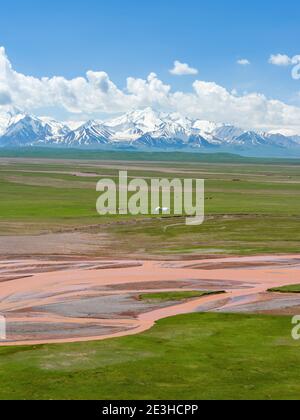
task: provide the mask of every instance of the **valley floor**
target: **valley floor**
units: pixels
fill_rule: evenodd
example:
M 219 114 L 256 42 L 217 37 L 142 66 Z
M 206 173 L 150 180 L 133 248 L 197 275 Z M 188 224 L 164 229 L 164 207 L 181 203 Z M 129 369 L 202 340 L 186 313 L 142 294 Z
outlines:
M 287 399 L 299 399 L 300 379 L 298 365 L 300 361 L 299 342 L 291 338 L 292 316 L 300 314 L 300 294 L 268 292 L 286 285 L 293 291 L 300 282 L 300 216 L 300 167 L 298 163 L 247 162 L 165 162 L 101 161 L 26 159 L 0 158 L 0 312 L 7 320 L 7 340 L 0 343 L 0 399 Z M 95 185 L 101 176 L 117 179 L 119 170 L 129 170 L 131 177 L 205 178 L 206 187 L 205 197 L 206 217 L 204 225 L 187 229 L 183 217 L 98 217 L 95 208 L 97 196 Z M 214 292 L 215 294 L 189 298 L 190 292 Z M 150 293 L 163 298 L 159 299 L 142 299 L 141 295 Z

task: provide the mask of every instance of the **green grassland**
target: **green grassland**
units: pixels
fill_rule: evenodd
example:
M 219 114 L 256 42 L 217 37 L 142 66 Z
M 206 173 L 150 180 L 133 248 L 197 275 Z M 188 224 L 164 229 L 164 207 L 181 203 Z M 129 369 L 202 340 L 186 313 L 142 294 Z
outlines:
M 265 158 L 245 157 L 228 153 L 201 153 L 179 152 L 150 152 L 128 151 L 115 151 L 99 150 L 77 149 L 69 149 L 38 147 L 29 147 L 31 148 L 0 149 L 0 157 L 23 158 L 41 158 L 68 159 L 105 160 L 103 161 L 112 160 L 145 161 L 196 162 L 231 162 L 229 163 L 246 162 L 269 164 L 275 162 L 281 163 L 299 164 L 300 159 L 286 158 Z
M 212 295 L 226 293 L 222 291 L 215 292 L 213 291 L 181 291 L 179 292 L 172 292 L 152 293 L 148 293 L 142 294 L 139 296 L 139 300 L 146 301 L 166 302 L 171 301 L 181 301 L 191 299 Z
M 269 292 L 287 293 L 300 293 L 300 284 L 296 285 L 290 285 L 277 288 L 275 288 L 269 289 Z
M 300 362 L 300 343 L 291 339 L 291 320 L 287 317 L 221 314 L 193 314 L 162 320 L 150 331 L 141 335 L 99 342 L 12 348 L 0 348 L 0 372 L 1 378 L 0 399 L 171 399 L 299 399 L 300 389 L 300 371 L 297 367 Z
M 168 255 L 208 253 L 245 254 L 295 252 L 299 250 L 300 240 L 300 164 L 296 161 L 263 161 L 229 156 L 214 158 L 212 154 L 206 161 L 202 155 L 202 161 L 179 161 L 179 156 L 186 158 L 184 154 L 175 154 L 176 161 L 159 162 L 155 160 L 137 161 L 135 154 L 119 154 L 115 156 L 118 160 L 105 161 L 99 160 L 82 160 L 4 159 L 0 160 L 0 234 L 25 234 L 88 230 L 93 233 L 102 232 L 106 233 L 117 243 L 120 250 L 127 250 L 129 254 L 140 253 Z M 96 201 L 99 195 L 96 191 L 96 183 L 102 177 L 111 177 L 118 182 L 118 169 L 128 170 L 129 176 L 145 178 L 149 184 L 152 177 L 182 178 L 204 178 L 206 187 L 205 197 L 206 221 L 202 226 L 186 227 L 184 215 L 167 217 L 142 215 L 138 216 L 99 216 L 96 211 Z M 74 176 L 74 172 L 87 173 L 90 177 Z

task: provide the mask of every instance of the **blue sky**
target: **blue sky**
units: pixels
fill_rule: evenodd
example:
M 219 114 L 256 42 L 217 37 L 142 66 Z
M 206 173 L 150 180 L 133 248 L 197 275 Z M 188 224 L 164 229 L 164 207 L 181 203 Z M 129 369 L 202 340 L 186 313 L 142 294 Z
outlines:
M 300 80 L 294 80 L 291 76 L 289 67 L 272 65 L 267 62 L 271 54 L 282 53 L 292 57 L 300 53 L 300 3 L 296 1 L 244 1 L 154 0 L 150 1 L 122 0 L 49 1 L 29 0 L 12 0 L 1 5 L 0 22 L 0 45 L 5 47 L 6 53 L 14 69 L 19 73 L 37 78 L 59 76 L 69 79 L 85 75 L 88 70 L 105 71 L 109 77 L 120 89 L 125 87 L 127 76 L 145 79 L 150 72 L 155 72 L 160 80 L 172 86 L 172 91 L 193 92 L 192 84 L 196 79 L 215 83 L 229 90 L 236 89 L 239 94 L 258 92 L 292 105 L 300 106 Z M 200 70 L 197 76 L 175 77 L 169 73 L 175 59 Z M 251 64 L 246 66 L 237 64 L 237 60 L 247 58 Z

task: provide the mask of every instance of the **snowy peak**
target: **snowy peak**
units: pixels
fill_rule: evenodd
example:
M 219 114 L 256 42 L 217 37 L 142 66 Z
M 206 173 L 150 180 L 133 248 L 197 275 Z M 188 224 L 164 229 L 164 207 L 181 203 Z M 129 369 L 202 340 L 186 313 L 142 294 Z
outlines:
M 66 135 L 70 132 L 70 128 L 66 125 L 65 124 L 49 118 L 47 117 L 41 117 L 40 120 L 44 124 L 44 128 L 50 132 L 52 137 L 53 136 L 56 138 L 62 137 Z
M 10 118 L 10 117 L 4 114 L 2 115 L 0 115 L 0 136 L 2 136 L 5 132 L 9 124 Z
M 154 138 L 165 138 L 186 139 L 192 134 L 192 121 L 177 114 L 168 114 L 156 112 L 150 108 L 145 108 L 147 109 L 136 111 L 132 111 L 118 118 L 105 122 L 105 125 L 114 131 L 113 140 L 129 140 L 133 141 L 138 140 L 145 135 L 149 135 Z
M 201 120 L 197 120 L 193 123 L 193 127 L 194 129 L 199 131 L 199 135 L 200 135 L 206 138 L 213 138 L 213 133 L 217 130 L 218 126 L 218 124 L 212 122 Z
M 9 107 L 6 111 L 0 114 L 0 136 L 4 134 L 8 127 L 8 126 L 14 122 L 13 119 L 17 117 L 19 114 L 20 118 L 24 116 L 25 114 L 23 113 L 18 109 L 14 107 Z
M 238 136 L 237 138 L 233 139 L 236 143 L 237 144 L 246 145 L 250 145 L 254 146 L 259 145 L 265 145 L 267 142 L 261 135 L 255 132 L 251 131 L 247 131 Z
M 144 132 L 150 132 L 155 130 L 162 122 L 161 115 L 150 108 L 147 108 L 143 110 L 133 111 L 129 112 L 124 115 L 120 117 L 107 122 L 107 126 L 113 127 L 117 129 L 128 128 L 134 127 Z
M 102 124 L 91 120 L 86 123 L 75 130 L 68 133 L 64 139 L 65 144 L 69 146 L 74 146 L 79 145 L 84 146 L 106 144 L 109 140 L 112 134 L 111 131 Z
M 37 117 L 24 113 L 19 110 L 11 110 L 0 115 L 0 147 L 49 146 L 74 147 L 138 149 L 183 150 L 210 149 L 233 153 L 243 153 L 247 151 L 253 155 L 274 151 L 279 155 L 287 151 L 300 153 L 300 136 L 273 132 L 266 133 L 244 130 L 231 124 L 225 124 L 187 118 L 177 113 L 169 114 L 155 111 L 150 108 L 135 110 L 106 121 L 91 120 L 81 125 L 77 129 L 72 129 L 65 124 L 46 117 Z
M 28 114 L 18 113 L 12 116 L 11 116 L 5 129 L 0 138 L 0 143 L 8 146 L 29 145 L 33 143 L 44 143 L 51 142 L 55 140 L 63 139 L 67 135 L 70 130 L 63 124 L 47 118 L 38 118 Z
M 177 122 L 169 121 L 165 121 L 167 122 L 162 122 L 159 127 L 158 127 L 154 130 L 155 131 L 148 133 L 154 137 L 152 138 L 170 138 L 183 140 L 187 140 L 191 134 L 191 130 L 190 128 L 186 129 L 178 123 Z
M 236 139 L 244 133 L 245 132 L 241 129 L 232 125 L 224 124 L 219 124 L 213 131 L 213 136 L 221 141 L 230 143 L 235 141 L 235 139 Z
M 121 116 L 106 122 L 105 125 L 113 131 L 114 131 L 113 140 L 135 140 L 147 133 L 153 132 L 157 130 L 161 125 L 164 121 L 160 118 L 160 114 L 154 111 L 150 108 L 142 110 L 129 112 Z
M 25 145 L 30 144 L 35 141 L 38 141 L 39 139 L 48 137 L 51 133 L 44 125 L 41 120 L 30 116 L 26 115 L 19 114 L 11 118 L 8 126 L 4 134 L 3 133 L 4 142 L 14 145 L 18 145 L 18 143 Z

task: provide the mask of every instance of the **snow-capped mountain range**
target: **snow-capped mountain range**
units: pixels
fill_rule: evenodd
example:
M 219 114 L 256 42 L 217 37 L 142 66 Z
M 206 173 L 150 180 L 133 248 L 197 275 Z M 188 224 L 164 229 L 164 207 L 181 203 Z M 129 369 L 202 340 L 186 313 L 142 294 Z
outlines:
M 131 111 L 119 117 L 104 121 L 89 121 L 75 129 L 63 123 L 44 117 L 37 117 L 15 110 L 0 115 L 0 147 L 12 148 L 21 147 L 44 146 L 51 147 L 119 149 L 153 150 L 218 151 L 254 155 L 300 156 L 300 136 L 286 135 L 274 132 L 267 132 L 247 131 L 229 124 L 224 124 L 198 120 L 193 120 L 177 114 L 160 113 L 148 108 L 143 110 Z

